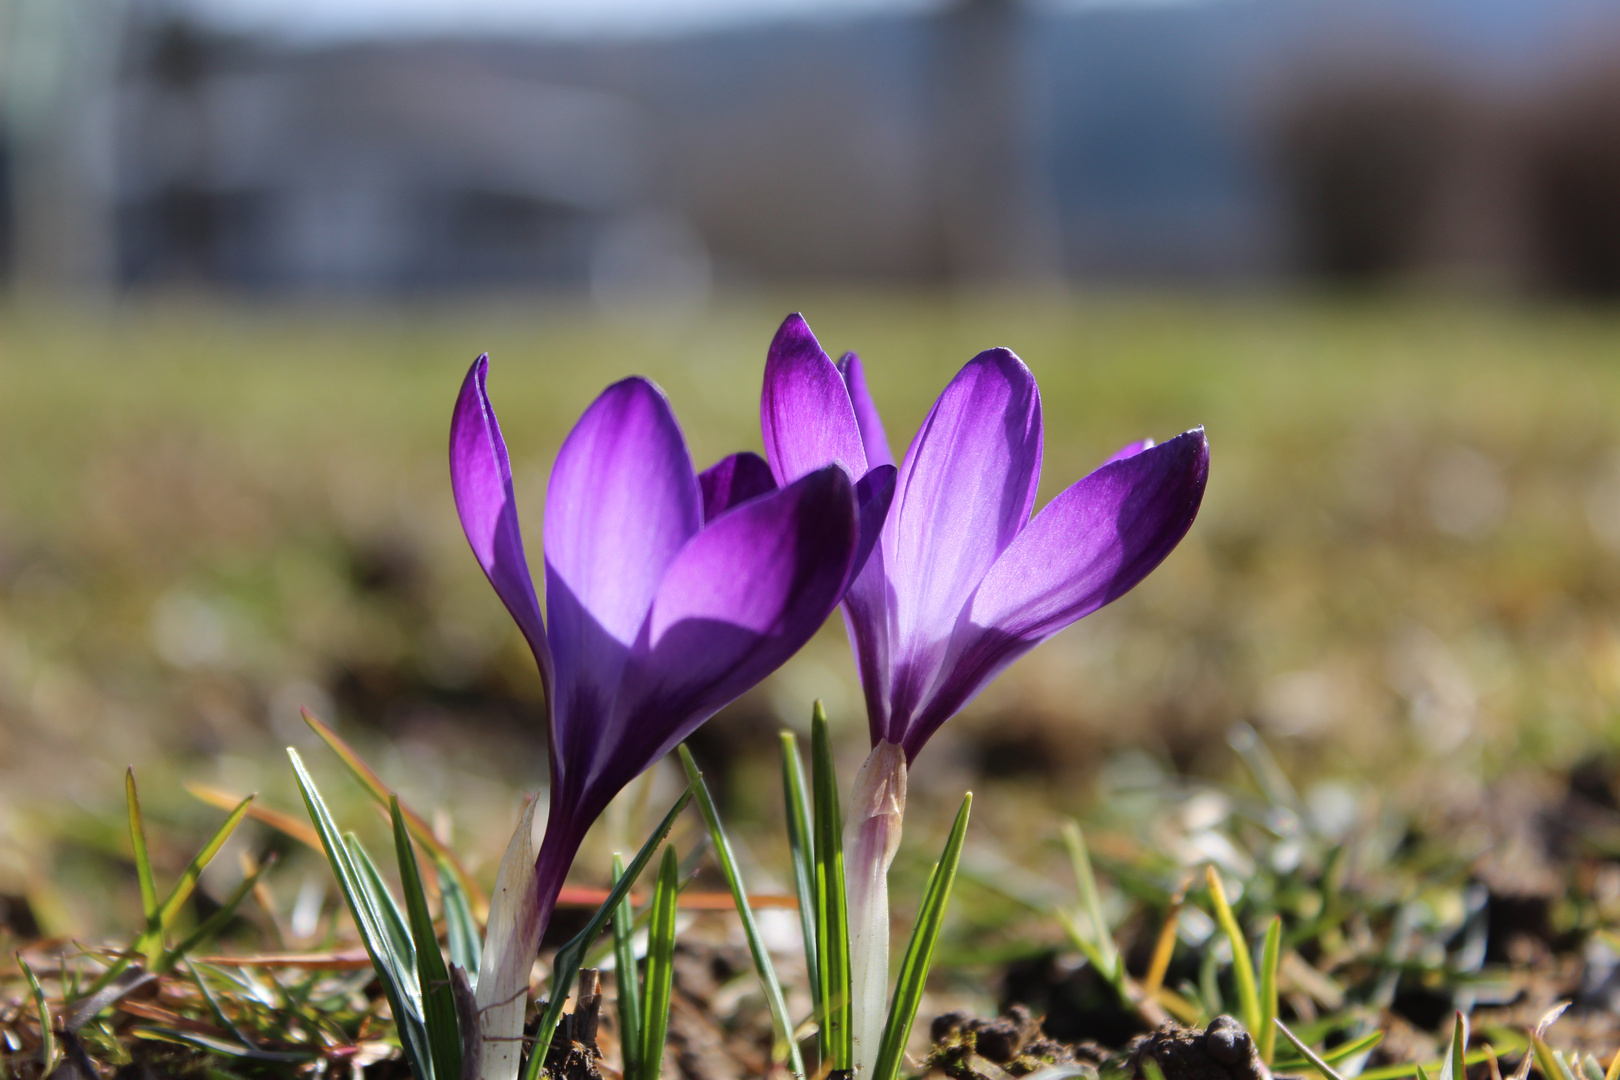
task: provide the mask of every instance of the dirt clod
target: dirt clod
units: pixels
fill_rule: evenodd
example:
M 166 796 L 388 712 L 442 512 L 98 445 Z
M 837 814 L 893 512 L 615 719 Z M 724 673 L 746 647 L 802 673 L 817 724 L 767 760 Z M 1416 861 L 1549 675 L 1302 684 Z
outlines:
M 976 1019 L 957 1012 L 943 1014 L 933 1021 L 930 1030 L 935 1046 L 928 1063 L 956 1080 L 980 1080 L 999 1071 L 1015 1076 L 1025 1075 L 1051 1065 L 1077 1063 L 1097 1066 L 1105 1058 L 1102 1050 L 1094 1045 L 1068 1046 L 1044 1035 L 1040 1022 L 1027 1008 L 1015 1004 L 996 1019 Z
M 1150 1034 L 1138 1037 L 1126 1048 L 1133 1075 L 1142 1076 L 1141 1062 L 1149 1056 L 1158 1066 L 1166 1080 L 1271 1080 L 1271 1073 L 1260 1060 L 1252 1036 L 1233 1017 L 1222 1015 L 1217 1017 L 1202 1031 L 1168 1022 Z

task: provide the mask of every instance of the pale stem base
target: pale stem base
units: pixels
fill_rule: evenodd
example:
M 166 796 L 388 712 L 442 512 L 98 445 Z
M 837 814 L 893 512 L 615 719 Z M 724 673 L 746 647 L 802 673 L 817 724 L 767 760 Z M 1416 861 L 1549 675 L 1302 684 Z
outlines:
M 858 1076 L 868 1073 L 876 1061 L 885 1025 L 888 1002 L 889 913 L 887 874 L 899 847 L 906 796 L 906 757 L 900 746 L 884 741 L 876 746 L 857 773 L 843 836 L 850 942 L 853 1065 Z

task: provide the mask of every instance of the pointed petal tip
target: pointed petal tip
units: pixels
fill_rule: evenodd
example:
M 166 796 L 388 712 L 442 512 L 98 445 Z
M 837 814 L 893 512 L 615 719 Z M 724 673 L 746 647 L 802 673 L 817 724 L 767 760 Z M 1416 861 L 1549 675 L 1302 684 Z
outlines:
M 860 424 L 844 378 L 801 317 L 795 314 L 785 320 L 769 347 L 764 370 L 760 404 L 760 425 L 767 458 L 777 483 L 783 486 L 832 461 L 841 465 L 855 478 L 864 475 L 868 467 Z
M 767 462 L 756 454 L 744 451 L 726 457 L 699 474 L 698 479 L 703 498 L 705 523 L 712 522 L 715 518 L 746 501 L 775 490 L 777 486 Z
M 1013 351 L 1005 347 L 992 347 L 977 354 L 966 366 L 991 366 L 1011 374 L 1027 377 L 1033 380 L 1033 376 L 1027 364 Z
M 1200 463 L 1200 468 L 1207 471 L 1209 448 L 1208 438 L 1203 425 L 1199 425 L 1154 448 L 1162 449 L 1174 446 L 1179 446 L 1189 450 Z
M 822 351 L 819 343 L 803 315 L 796 311 L 790 313 L 783 321 L 774 335 L 767 357 L 776 355 L 780 349 L 793 348 L 814 347 L 817 351 Z
M 657 398 L 667 409 L 669 405 L 668 395 L 656 382 L 642 375 L 630 375 L 611 384 L 602 391 L 597 400 L 619 395 L 644 395 Z
M 895 463 L 883 423 L 866 383 L 862 361 L 854 351 L 847 351 L 835 365 L 845 385 L 853 407 L 869 467 Z

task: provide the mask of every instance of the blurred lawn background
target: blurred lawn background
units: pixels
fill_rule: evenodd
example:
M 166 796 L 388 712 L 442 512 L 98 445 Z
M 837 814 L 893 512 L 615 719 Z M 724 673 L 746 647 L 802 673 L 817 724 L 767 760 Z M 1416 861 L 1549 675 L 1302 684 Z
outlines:
M 946 728 L 916 765 L 912 798 L 945 807 L 968 785 L 987 792 L 974 825 L 982 841 L 1019 846 L 1144 774 L 1233 774 L 1226 733 L 1238 721 L 1254 724 L 1321 812 L 1365 805 L 1373 784 L 1393 799 L 1479 805 L 1487 784 L 1510 774 L 1567 768 L 1615 745 L 1620 651 L 1620 316 L 1585 309 L 1428 297 L 1341 299 L 1043 292 L 1028 296 L 817 290 L 729 295 L 686 320 L 608 318 L 566 298 L 322 308 L 168 298 L 97 310 L 15 302 L 0 315 L 0 893 L 27 894 L 46 931 L 90 933 L 128 926 L 136 884 L 125 860 L 120 773 L 136 767 L 161 864 L 179 865 L 196 831 L 218 817 L 179 786 L 204 782 L 298 810 L 282 747 L 311 744 L 299 705 L 329 720 L 491 877 L 523 792 L 544 782 L 544 737 L 532 660 L 466 549 L 453 511 L 444 456 L 449 409 L 468 362 L 486 350 L 535 569 L 549 462 L 574 419 L 605 384 L 634 372 L 651 376 L 670 394 L 700 468 L 733 449 L 758 449 L 757 404 L 764 350 L 784 313 L 802 309 L 828 351 L 860 351 L 898 452 L 954 370 L 983 347 L 1011 346 L 1038 375 L 1047 423 L 1042 503 L 1129 440 L 1207 425 L 1214 459 L 1204 510 L 1186 542 L 1141 588 L 1027 657 Z M 806 726 L 812 698 L 825 698 L 852 772 L 866 741 L 853 667 L 838 619 L 780 674 L 712 720 L 694 743 L 764 871 L 780 873 L 768 827 L 777 812 L 776 730 Z M 577 872 L 598 877 L 633 823 L 620 807 Z M 906 845 L 932 851 L 937 814 L 913 811 Z M 330 758 L 311 757 L 332 795 L 350 796 Z M 106 902 L 105 885 L 128 892 L 127 905 Z

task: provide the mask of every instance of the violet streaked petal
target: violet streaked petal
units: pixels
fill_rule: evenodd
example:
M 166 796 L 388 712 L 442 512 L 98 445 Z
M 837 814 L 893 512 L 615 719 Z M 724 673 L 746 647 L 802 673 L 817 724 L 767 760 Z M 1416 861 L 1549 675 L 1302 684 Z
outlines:
M 629 666 L 607 742 L 613 751 L 603 756 L 590 780 L 588 806 L 598 797 L 606 798 L 695 729 L 705 719 L 765 677 L 793 655 L 822 625 L 843 594 L 857 539 L 853 486 L 841 468 L 825 467 L 776 492 L 751 501 L 722 516 L 688 543 L 666 573 Z
M 701 525 L 701 496 L 682 434 L 663 394 L 647 380 L 632 377 L 607 388 L 586 411 L 562 445 L 551 475 L 544 529 L 550 640 L 556 664 L 553 782 L 564 769 L 595 759 L 601 744 L 601 727 L 611 712 L 623 668 L 667 568 Z
M 764 459 L 750 452 L 739 452 L 723 459 L 698 475 L 703 501 L 705 524 L 727 510 L 743 502 L 776 489 L 776 485 L 769 466 Z
M 836 365 L 845 383 L 856 417 L 869 467 L 895 464 L 883 423 L 867 388 L 863 366 L 857 354 L 847 351 Z
M 1044 508 L 993 565 L 964 612 L 952 638 L 946 676 L 935 690 L 924 712 L 908 727 L 904 744 L 912 757 L 931 734 L 1011 662 L 1048 637 L 1126 593 L 1162 562 L 1187 533 L 1200 507 L 1207 480 L 1208 446 L 1202 427 L 1135 455 L 1106 464 L 1063 492 Z
M 865 475 L 868 468 L 860 430 L 845 382 L 800 315 L 791 314 L 780 327 L 768 351 L 761 400 L 761 427 L 767 458 L 778 483 L 784 485 L 832 462 L 840 465 L 853 481 Z
M 1136 455 L 1156 445 L 1155 441 L 1150 437 L 1127 444 L 1106 459 L 1101 465 L 1107 465 Z
M 897 469 L 892 465 L 877 465 L 856 483 L 855 494 L 858 510 L 858 540 L 856 556 L 850 571 L 851 582 L 860 574 L 877 545 L 891 505 L 896 483 Z
M 1166 558 L 1189 530 L 1201 504 L 1208 473 L 1208 443 L 1201 427 L 1149 450 L 1105 465 L 1062 492 L 1038 514 L 990 570 L 973 599 L 966 616 L 976 625 L 997 627 L 1021 637 L 1044 638 L 1129 591 Z
M 888 620 L 890 586 L 884 570 L 880 535 L 891 505 L 897 471 L 891 464 L 874 467 L 855 487 L 858 510 L 858 544 L 842 608 L 846 628 L 865 695 L 868 717 L 874 745 L 887 729 L 887 706 L 890 639 Z
M 936 678 L 950 630 L 986 572 L 1027 523 L 1038 480 L 1042 441 L 1040 400 L 1035 380 L 1023 362 L 1007 349 L 991 349 L 972 359 L 944 390 L 911 445 L 899 473 L 896 496 L 883 536 L 884 561 L 893 586 L 892 619 L 895 635 L 889 724 L 904 726 Z M 900 742 L 900 732 L 890 732 L 890 741 Z
M 455 503 L 466 537 L 485 574 L 528 641 L 549 694 L 552 681 L 552 665 L 545 627 L 526 559 L 515 501 L 508 453 L 486 387 L 488 355 L 481 355 L 471 366 L 460 391 L 452 416 L 449 452 L 451 480 Z
M 841 607 L 846 629 L 862 686 L 873 746 L 885 739 L 889 730 L 889 698 L 893 633 L 890 621 L 892 606 L 891 585 L 886 572 L 882 543 L 874 547 L 865 566 L 846 592 Z

